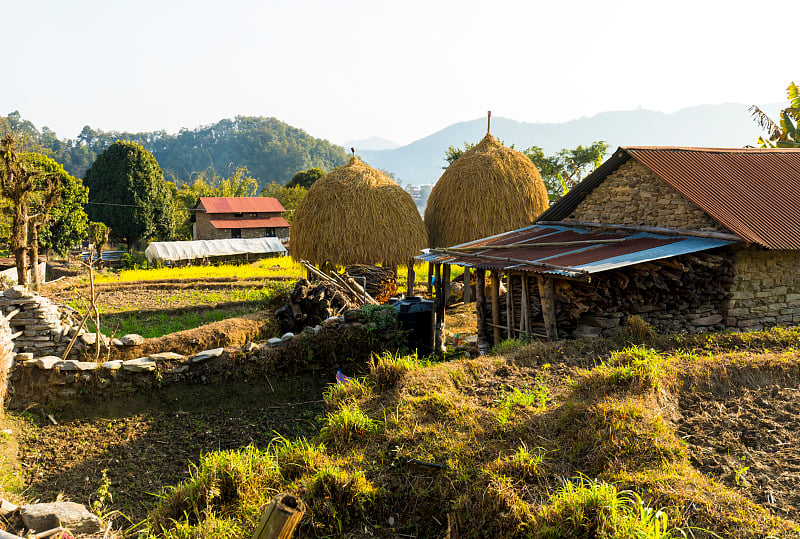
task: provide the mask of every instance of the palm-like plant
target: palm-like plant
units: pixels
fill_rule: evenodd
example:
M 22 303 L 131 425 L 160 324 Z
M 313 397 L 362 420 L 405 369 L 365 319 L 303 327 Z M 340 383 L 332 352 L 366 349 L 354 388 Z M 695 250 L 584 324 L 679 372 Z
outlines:
M 780 111 L 780 123 L 776 124 L 758 107 L 754 105 L 748 108 L 760 127 L 769 133 L 768 139 L 759 136 L 758 143 L 762 148 L 800 148 L 800 88 L 793 82 L 787 87 L 787 95 L 791 106 Z

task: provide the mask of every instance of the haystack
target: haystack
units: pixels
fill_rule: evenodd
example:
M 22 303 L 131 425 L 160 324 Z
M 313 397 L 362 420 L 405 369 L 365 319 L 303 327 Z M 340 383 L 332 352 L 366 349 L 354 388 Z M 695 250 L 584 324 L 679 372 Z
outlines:
M 538 170 L 528 157 L 497 142 L 492 135 L 488 133 L 478 145 L 466 152 L 449 166 L 432 189 L 427 205 L 424 219 L 431 247 L 447 247 L 520 228 L 531 224 L 548 206 L 547 192 Z
M 411 196 L 383 173 L 368 166 L 353 156 L 347 165 L 335 170 L 316 181 L 311 187 L 293 216 L 290 252 L 294 260 L 306 260 L 314 264 L 321 265 L 327 262 L 339 265 L 364 264 L 379 264 L 390 267 L 406 264 L 427 245 L 426 229 Z

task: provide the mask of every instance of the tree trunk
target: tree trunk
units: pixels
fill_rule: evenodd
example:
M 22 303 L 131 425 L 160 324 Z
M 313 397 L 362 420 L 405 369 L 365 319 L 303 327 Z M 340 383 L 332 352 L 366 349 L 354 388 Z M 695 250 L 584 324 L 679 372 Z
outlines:
M 30 249 L 31 257 L 30 255 L 34 286 L 34 290 L 38 292 L 40 290 L 41 280 L 41 276 L 38 270 L 38 261 L 39 255 L 38 242 L 39 224 L 32 224 L 31 228 Z

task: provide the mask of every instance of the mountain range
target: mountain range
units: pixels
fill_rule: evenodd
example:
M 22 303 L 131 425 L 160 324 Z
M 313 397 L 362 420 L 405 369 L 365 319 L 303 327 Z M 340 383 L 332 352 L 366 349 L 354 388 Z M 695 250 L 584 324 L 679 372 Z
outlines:
M 747 105 L 729 103 L 717 105 L 702 105 L 685 108 L 673 113 L 665 113 L 641 109 L 626 111 L 607 112 L 562 123 L 527 123 L 494 116 L 491 121 L 491 133 L 507 146 L 514 145 L 518 149 L 526 149 L 533 145 L 540 146 L 548 155 L 565 148 L 573 148 L 600 140 L 607 142 L 612 153 L 618 146 L 672 146 L 739 147 L 756 144 L 758 137 L 764 135 L 752 118 Z M 435 183 L 441 175 L 446 164 L 445 153 L 449 146 L 463 146 L 465 142 L 477 143 L 486 134 L 487 120 L 483 118 L 454 124 L 413 143 L 393 149 L 367 149 L 371 139 L 365 139 L 364 149 L 359 150 L 358 141 L 351 141 L 357 152 L 371 167 L 390 172 L 404 184 L 416 185 Z M 761 107 L 774 119 L 780 105 L 776 103 Z

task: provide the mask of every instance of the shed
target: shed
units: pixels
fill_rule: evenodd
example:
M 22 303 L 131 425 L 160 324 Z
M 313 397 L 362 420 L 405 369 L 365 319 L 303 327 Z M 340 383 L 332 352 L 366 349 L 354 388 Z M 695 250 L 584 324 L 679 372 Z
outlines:
M 228 258 L 243 260 L 257 259 L 269 256 L 285 256 L 288 252 L 279 239 L 272 237 L 263 238 L 203 240 L 189 241 L 151 242 L 145 251 L 146 256 L 149 264 L 174 264 L 186 261 L 217 261 Z
M 479 340 L 488 345 L 502 338 L 535 335 L 554 338 L 610 335 L 620 330 L 626 318 L 635 313 L 662 332 L 697 332 L 727 329 L 756 329 L 800 322 L 800 149 L 645 147 L 621 147 L 600 167 L 538 218 L 535 225 L 443 249 L 431 250 L 420 258 L 438 264 L 457 264 L 478 269 Z M 492 272 L 491 303 L 481 293 L 486 270 Z M 499 281 L 504 279 L 508 293 L 499 295 Z

